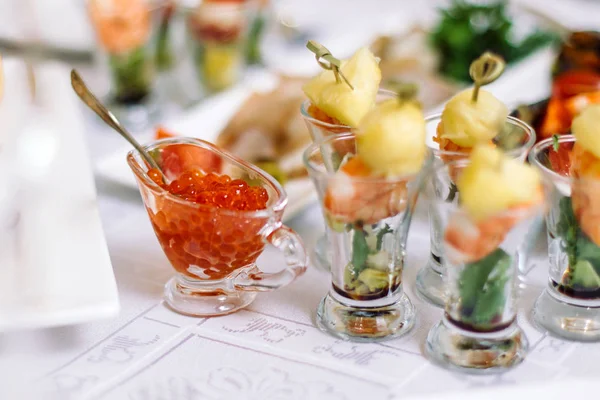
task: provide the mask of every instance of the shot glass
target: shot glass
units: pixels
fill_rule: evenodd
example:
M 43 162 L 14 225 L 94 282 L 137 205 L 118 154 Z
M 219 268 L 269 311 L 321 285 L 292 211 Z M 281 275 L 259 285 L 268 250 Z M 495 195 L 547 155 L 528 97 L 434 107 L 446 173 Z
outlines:
M 460 194 L 456 191 L 454 182 L 468 164 L 469 160 L 459 160 L 445 164 L 438 164 L 434 170 L 427 192 L 432 205 L 430 210 L 438 223 L 444 269 L 443 279 L 447 289 L 445 299 L 445 312 L 442 320 L 431 329 L 427 337 L 426 352 L 429 358 L 445 367 L 475 371 L 501 371 L 518 364 L 523 360 L 528 348 L 527 338 L 517 323 L 517 269 L 526 249 L 521 244 L 531 228 L 541 207 L 537 206 L 524 206 L 516 207 L 480 220 L 474 220 L 460 205 Z
M 267 208 L 255 211 L 237 211 L 191 202 L 172 194 L 155 183 L 148 175 L 148 166 L 137 151 L 133 150 L 127 156 L 127 161 L 135 176 L 157 239 L 177 274 L 165 286 L 165 300 L 175 311 L 196 316 L 212 316 L 232 313 L 250 304 L 258 292 L 276 290 L 291 283 L 305 272 L 308 260 L 300 237 L 280 221 L 287 202 L 287 196 L 276 180 L 253 165 L 249 164 L 205 141 L 188 138 L 175 138 L 154 142 L 146 146 L 146 150 L 152 154 L 171 181 L 189 169 L 199 169 L 206 173 L 225 174 L 232 179 L 241 179 L 251 186 L 261 186 L 268 194 Z M 281 271 L 272 273 L 261 272 L 255 263 L 267 243 L 282 251 L 287 263 Z
M 154 44 L 158 22 L 154 15 L 159 14 L 166 5 L 158 2 L 152 3 L 145 0 L 88 0 L 88 13 L 97 38 L 98 48 L 97 60 L 101 69 L 108 70 L 109 82 L 108 100 L 118 117 L 137 127 L 145 126 L 159 109 L 154 91 L 155 81 L 155 56 L 156 48 Z
M 552 138 L 544 140 L 534 146 L 529 156 L 530 163 L 538 168 L 551 183 L 548 195 L 551 210 L 546 217 L 549 267 L 549 278 L 547 287 L 535 303 L 533 313 L 535 322 L 551 333 L 571 340 L 590 341 L 600 340 L 600 227 L 597 218 L 600 214 L 600 178 L 576 178 L 570 175 L 570 165 L 574 160 L 569 155 L 577 139 L 570 135 L 559 137 L 557 150 Z
M 224 90 L 239 82 L 243 75 L 246 65 L 246 56 L 250 23 L 256 11 L 255 1 L 228 1 L 210 0 L 204 1 L 194 8 L 188 10 L 187 20 L 188 42 L 193 65 L 203 91 L 208 94 Z
M 419 173 L 393 179 L 364 177 L 356 178 L 336 173 L 342 159 L 355 153 L 355 137 L 351 134 L 342 134 L 326 138 L 320 143 L 314 143 L 304 152 L 304 161 L 313 182 L 317 189 L 325 218 L 330 247 L 332 287 L 317 308 L 317 323 L 320 329 L 340 338 L 358 341 L 371 341 L 401 336 L 409 331 L 415 323 L 415 309 L 403 290 L 402 272 L 405 266 L 407 236 L 418 195 L 431 159 L 430 154 Z
M 429 216 L 430 232 L 430 255 L 427 263 L 419 272 L 416 279 L 416 286 L 419 293 L 429 301 L 435 305 L 443 307 L 447 296 L 444 280 L 444 265 L 441 251 L 443 239 L 443 232 L 440 221 L 436 217 L 436 213 L 430 208 L 434 206 L 430 204 Z M 493 140 L 495 144 L 509 155 L 520 160 L 525 160 L 530 149 L 535 142 L 536 136 L 534 130 L 524 122 L 513 117 L 508 117 L 503 129 Z M 441 164 L 468 158 L 470 153 L 462 151 L 455 151 L 440 149 L 439 143 L 434 140 L 438 128 L 441 122 L 441 113 L 426 118 L 427 144 L 434 156 L 434 163 Z M 531 236 L 535 236 L 539 231 L 543 216 L 539 216 L 531 232 Z M 520 260 L 519 271 L 525 272 L 527 260 Z
M 337 135 L 351 132 L 351 127 L 338 123 L 314 107 L 310 101 L 306 99 L 301 106 L 301 114 L 307 126 L 313 142 L 317 143 L 332 135 Z M 331 260 L 330 248 L 327 237 L 327 228 L 324 234 L 317 241 L 312 256 L 314 264 L 322 270 L 329 271 Z M 376 101 L 379 102 L 398 96 L 395 93 L 384 89 L 379 89 Z

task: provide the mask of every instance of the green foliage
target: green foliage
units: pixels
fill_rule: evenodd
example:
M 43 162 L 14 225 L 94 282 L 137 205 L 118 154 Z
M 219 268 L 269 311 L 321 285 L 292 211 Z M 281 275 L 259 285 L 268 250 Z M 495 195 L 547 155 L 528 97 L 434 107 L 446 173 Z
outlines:
M 486 51 L 491 51 L 503 56 L 507 63 L 515 62 L 523 58 L 535 50 L 556 40 L 557 36 L 548 32 L 536 31 L 531 34 L 518 43 L 513 42 L 512 31 L 513 25 L 510 17 L 507 13 L 505 0 L 489 4 L 472 4 L 463 0 L 455 0 L 449 8 L 440 10 L 441 20 L 430 36 L 430 42 L 440 55 L 440 73 L 452 79 L 463 82 L 470 82 L 469 69 L 470 63 Z
M 143 46 L 124 54 L 118 54 L 110 55 L 109 63 L 112 76 L 115 94 L 118 101 L 124 103 L 135 103 L 140 101 L 149 94 L 151 86 L 152 76 L 152 64 Z
M 576 264 L 577 242 L 577 234 L 579 227 L 572 208 L 571 197 L 563 197 L 559 202 L 559 212 L 560 218 L 556 226 L 557 234 L 563 239 L 564 245 L 564 250 L 568 256 L 569 265 L 572 266 Z
M 389 225 L 385 224 L 384 228 L 383 228 L 377 233 L 376 238 L 377 238 L 376 245 L 376 251 L 380 251 L 382 246 L 384 236 L 389 233 L 392 233 L 393 231 Z
M 493 323 L 494 318 L 502 314 L 506 302 L 505 293 L 505 285 L 510 279 L 512 257 L 501 249 L 497 249 L 489 255 L 478 261 L 465 265 L 460 277 L 459 286 L 461 301 L 461 311 L 463 322 L 479 326 L 485 326 Z
M 254 20 L 248 34 L 248 40 L 246 54 L 246 58 L 249 64 L 257 64 L 261 62 L 260 40 L 265 26 L 265 18 L 260 12 Z
M 553 150 L 557 152 L 558 152 L 560 147 L 559 139 L 559 135 L 558 134 L 554 134 L 553 136 L 552 134 Z
M 571 197 L 563 197 L 559 202 L 559 211 L 560 217 L 556 227 L 557 235 L 562 238 L 564 245 L 563 249 L 566 253 L 568 257 L 569 267 L 566 274 L 564 275 L 562 284 L 573 289 L 583 288 L 587 290 L 600 288 L 600 248 L 587 237 L 587 236 L 580 228 L 573 210 Z
M 366 230 L 363 224 L 359 222 L 354 224 L 347 224 L 348 232 L 352 232 L 353 236 L 352 241 L 352 257 L 351 262 L 346 268 L 344 274 L 344 285 L 348 290 L 352 290 L 359 295 L 366 295 L 385 290 L 393 279 L 390 275 L 388 264 L 388 256 L 386 252 L 382 251 L 383 239 L 385 235 L 393 233 L 393 229 L 387 224 L 377 232 Z
M 355 273 L 358 274 L 366 265 L 366 261 L 370 251 L 366 238 L 367 233 L 362 229 L 355 227 L 353 232 L 352 249 L 352 263 Z

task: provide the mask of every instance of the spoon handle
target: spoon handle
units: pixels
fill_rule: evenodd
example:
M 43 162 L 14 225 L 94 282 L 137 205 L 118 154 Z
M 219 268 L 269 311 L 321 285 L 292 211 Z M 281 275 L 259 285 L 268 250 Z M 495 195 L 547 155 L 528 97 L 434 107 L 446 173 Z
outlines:
M 119 122 L 116 118 L 91 92 L 75 69 L 71 70 L 71 81 L 73 89 L 85 104 L 93 111 L 105 122 L 124 137 L 142 156 L 147 163 L 153 168 L 160 170 L 160 168 L 156 162 L 140 144 L 131 135 Z

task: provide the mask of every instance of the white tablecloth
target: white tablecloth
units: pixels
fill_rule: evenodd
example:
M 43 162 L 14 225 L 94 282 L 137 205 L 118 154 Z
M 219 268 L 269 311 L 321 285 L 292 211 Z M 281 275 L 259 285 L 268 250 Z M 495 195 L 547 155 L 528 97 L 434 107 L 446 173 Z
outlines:
M 408 255 L 404 278 L 405 288 L 417 308 L 418 324 L 408 336 L 379 344 L 359 344 L 341 341 L 319 331 L 313 324 L 317 304 L 329 287 L 329 275 L 312 267 L 294 284 L 278 292 L 261 294 L 249 308 L 229 316 L 207 319 L 185 317 L 169 310 L 161 303 L 162 287 L 173 272 L 159 246 L 137 192 L 98 179 L 99 206 L 119 289 L 122 311 L 117 318 L 82 325 L 6 334 L 0 339 L 0 370 L 3 390 L 30 388 L 43 391 L 44 398 L 68 399 L 89 398 L 116 399 L 321 399 L 402 398 L 410 394 L 440 394 L 456 390 L 468 390 L 495 385 L 518 385 L 575 377 L 598 377 L 595 362 L 600 356 L 600 344 L 580 344 L 553 338 L 535 329 L 530 322 L 530 311 L 547 278 L 543 246 L 537 249 L 539 255 L 528 277 L 530 284 L 521 297 L 519 321 L 531 342 L 531 350 L 524 364 L 503 375 L 475 376 L 448 372 L 429 363 L 421 353 L 428 329 L 442 316 L 442 311 L 420 299 L 414 292 L 416 271 L 425 264 L 429 246 L 427 220 L 422 209 L 415 217 L 409 238 Z M 288 223 L 303 236 L 307 248 L 311 249 L 324 228 L 319 208 L 316 204 Z M 95 159 L 121 146 L 121 138 L 91 122 L 88 138 Z M 268 268 L 275 268 L 283 261 L 276 251 L 268 249 L 258 263 Z
M 312 267 L 301 279 L 283 290 L 261 294 L 246 310 L 224 317 L 206 319 L 186 317 L 169 311 L 162 303 L 162 287 L 173 272 L 155 238 L 138 193 L 106 181 L 97 180 L 98 198 L 103 224 L 118 285 L 122 310 L 117 318 L 79 325 L 0 335 L 0 399 L 19 398 L 15 391 L 41 390 L 43 394 L 35 398 L 77 399 L 82 398 L 122 399 L 365 399 L 404 398 L 410 395 L 440 395 L 451 391 L 470 390 L 497 385 L 523 385 L 581 377 L 598 378 L 597 361 L 600 357 L 600 344 L 585 344 L 562 341 L 539 331 L 531 325 L 530 312 L 534 301 L 543 288 L 547 275 L 544 248 L 540 247 L 520 302 L 519 322 L 529 338 L 531 349 L 526 361 L 520 366 L 502 375 L 478 376 L 448 372 L 429 363 L 421 353 L 428 329 L 442 316 L 442 311 L 420 299 L 414 289 L 415 273 L 425 264 L 429 245 L 427 221 L 422 209 L 416 217 L 410 233 L 404 287 L 417 309 L 419 323 L 407 337 L 378 344 L 358 344 L 339 340 L 320 332 L 314 325 L 315 309 L 329 287 L 329 275 Z M 314 205 L 288 224 L 302 235 L 310 250 L 324 228 L 319 206 Z M 122 139 L 91 120 L 86 135 L 95 160 L 122 146 Z M 541 93 L 526 85 L 545 77 L 539 75 L 514 77 L 523 80 L 522 90 L 496 93 L 507 101 L 535 100 Z M 259 261 L 268 268 L 275 268 L 283 261 L 275 251 L 268 249 Z
M 36 386 L 51 398 L 64 399 L 87 398 L 120 399 L 323 399 L 402 398 L 410 394 L 440 394 L 457 390 L 467 390 L 495 385 L 520 385 L 574 377 L 599 377 L 595 365 L 600 353 L 600 344 L 583 344 L 563 341 L 549 336 L 535 329 L 530 323 L 530 310 L 545 281 L 547 264 L 541 258 L 528 276 L 531 282 L 521 297 L 519 321 L 532 346 L 524 364 L 502 375 L 476 376 L 449 372 L 431 364 L 421 354 L 427 331 L 443 315 L 441 310 L 421 300 L 414 292 L 415 272 L 425 263 L 428 252 L 427 224 L 422 212 L 415 219 L 409 240 L 408 260 L 404 276 L 405 288 L 417 308 L 418 322 L 414 330 L 406 337 L 377 344 L 359 344 L 341 341 L 319 331 L 313 324 L 316 306 L 330 285 L 327 273 L 312 268 L 297 282 L 278 292 L 261 294 L 249 308 L 229 316 L 207 319 L 186 317 L 168 310 L 161 302 L 162 287 L 172 271 L 156 240 L 137 194 L 125 192 L 119 200 L 109 193 L 110 187 L 101 183 L 100 205 L 112 260 L 120 292 L 122 311 L 118 318 L 83 325 L 6 335 L 1 342 L 3 353 L 0 370 L 9 384 L 37 378 Z M 318 206 L 313 206 L 289 224 L 303 236 L 308 247 L 312 247 L 322 230 L 322 220 Z M 269 249 L 259 260 L 268 267 L 275 267 L 280 260 L 279 255 Z

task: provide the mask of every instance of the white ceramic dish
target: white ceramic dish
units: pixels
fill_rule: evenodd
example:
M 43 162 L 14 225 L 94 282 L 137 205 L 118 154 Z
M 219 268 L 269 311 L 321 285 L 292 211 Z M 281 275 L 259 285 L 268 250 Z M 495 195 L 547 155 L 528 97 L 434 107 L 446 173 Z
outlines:
M 96 202 L 96 193 L 87 146 L 84 139 L 85 127 L 69 83 L 69 67 L 59 64 L 45 64 L 36 69 L 37 99 L 42 107 L 34 110 L 30 103 L 25 66 L 20 60 L 5 60 L 6 90 L 0 113 L 0 118 L 13 115 L 27 115 L 27 123 L 20 132 L 17 124 L 10 125 L 14 130 L 4 133 L 4 143 L 10 150 L 10 171 L 3 170 L 3 178 L 11 178 L 14 185 L 6 192 L 12 196 L 3 205 L 1 233 L 3 237 L 0 258 L 0 331 L 74 324 L 114 316 L 119 310 L 118 292 Z M 10 221 L 17 222 L 11 230 Z

